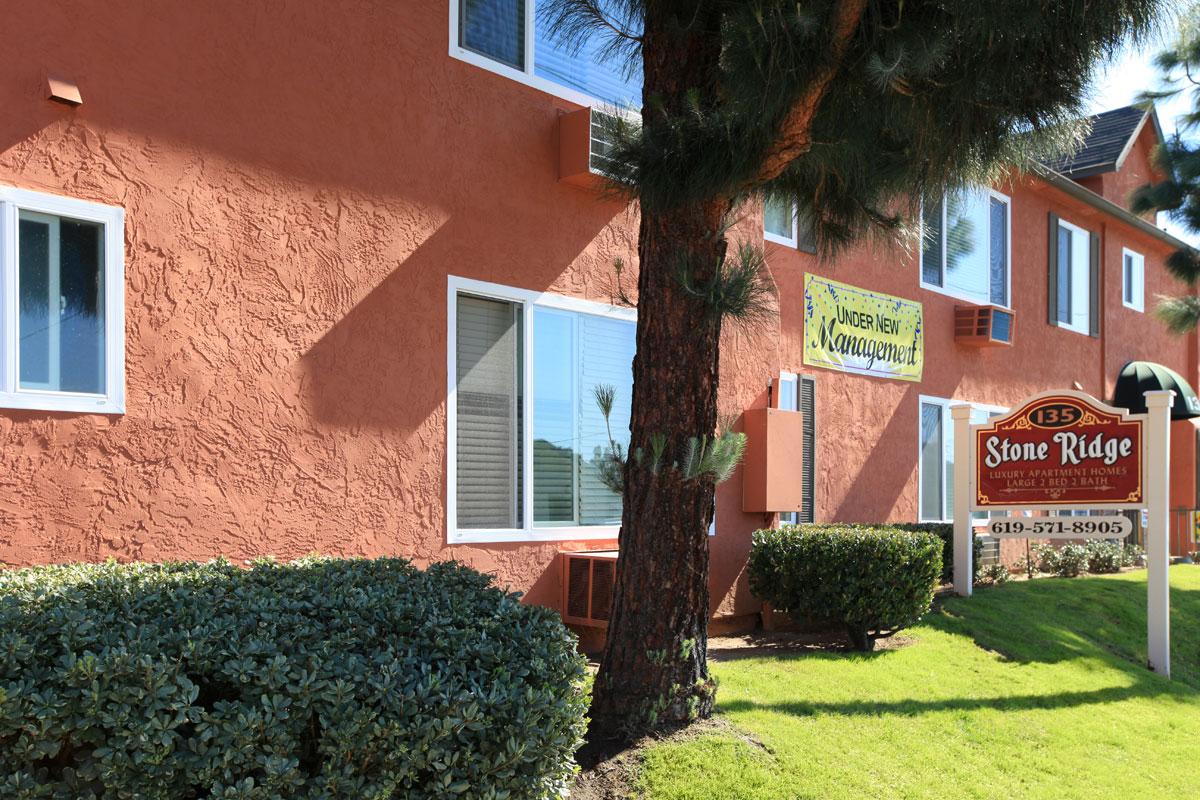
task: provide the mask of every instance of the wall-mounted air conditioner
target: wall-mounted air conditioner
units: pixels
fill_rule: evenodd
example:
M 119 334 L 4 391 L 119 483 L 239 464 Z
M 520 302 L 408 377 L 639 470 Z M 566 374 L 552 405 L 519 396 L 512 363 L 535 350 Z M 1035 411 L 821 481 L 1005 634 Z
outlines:
M 612 154 L 615 131 L 624 122 L 613 115 L 594 108 L 586 108 L 561 115 L 559 121 L 559 176 L 562 181 L 589 188 L 598 188 L 614 174 Z
M 564 622 L 579 625 L 606 628 L 610 614 L 615 580 L 617 550 L 564 552 L 560 553 L 563 567 L 562 584 L 563 588 L 562 615 Z
M 992 305 L 982 306 L 955 306 L 955 341 L 960 344 L 978 347 L 1011 346 L 1013 341 L 1013 333 L 1015 318 L 1013 311 Z

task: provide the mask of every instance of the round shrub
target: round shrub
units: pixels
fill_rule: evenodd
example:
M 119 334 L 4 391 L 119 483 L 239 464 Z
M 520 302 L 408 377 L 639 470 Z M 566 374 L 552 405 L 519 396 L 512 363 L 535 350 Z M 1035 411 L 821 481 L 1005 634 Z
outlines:
M 1051 544 L 1040 543 L 1033 546 L 1033 550 L 1037 559 L 1039 571 L 1062 577 L 1075 577 L 1087 571 L 1089 562 L 1089 550 L 1085 545 L 1070 543 L 1057 547 Z
M 1001 563 L 994 563 L 983 568 L 980 574 L 980 583 L 995 586 L 1002 586 L 1009 582 L 1012 576 L 1009 568 L 1005 565 Z
M 1115 573 L 1121 569 L 1125 558 L 1124 545 L 1120 543 L 1101 540 L 1090 540 L 1085 545 L 1087 552 L 1087 571 L 1094 574 Z
M 942 541 L 932 533 L 904 531 L 887 527 L 815 525 L 756 531 L 749 560 L 749 584 L 754 595 L 789 614 L 832 620 L 845 625 L 852 644 L 860 650 L 873 650 L 875 638 L 893 633 L 919 620 L 929 610 L 942 568 Z
M 262 561 L 243 571 L 227 562 L 40 567 L 0 573 L 0 798 L 276 799 L 291 798 L 538 798 L 558 796 L 569 783 L 584 727 L 583 661 L 556 614 L 496 588 L 488 577 L 450 561 L 422 571 L 399 559 L 337 561 L 310 559 L 286 564 Z

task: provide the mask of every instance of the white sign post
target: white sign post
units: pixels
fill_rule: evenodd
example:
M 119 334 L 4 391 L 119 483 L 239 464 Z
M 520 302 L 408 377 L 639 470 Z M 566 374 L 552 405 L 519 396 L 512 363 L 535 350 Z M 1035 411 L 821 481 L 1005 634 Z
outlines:
M 973 555 L 974 541 L 970 509 L 974 486 L 973 450 L 970 433 L 970 419 L 971 407 L 967 405 L 954 405 L 950 410 L 954 428 L 954 490 L 953 509 L 954 531 L 954 562 L 953 579 L 955 593 L 968 598 L 973 592 Z
M 958 405 L 950 407 L 954 428 L 954 593 L 966 597 L 972 595 L 974 533 L 970 514 L 976 510 L 1146 509 L 1148 513 L 1145 544 L 1148 575 L 1147 636 L 1148 668 L 1169 678 L 1170 674 L 1169 583 L 1169 430 L 1174 391 L 1162 390 L 1145 392 L 1147 414 L 1131 416 L 1078 392 L 1045 393 L 1028 399 L 1012 414 L 978 425 L 970 425 L 970 406 Z M 1104 432 L 1074 435 L 1072 425 L 1103 425 L 1106 412 L 1111 412 L 1110 423 L 1142 426 L 1140 470 L 1132 470 L 1132 475 L 1141 479 L 1136 493 L 1098 502 L 1055 502 L 1069 491 L 1084 492 L 1091 488 L 1085 480 L 1073 486 L 1055 476 L 1048 479 L 1048 488 L 1001 488 L 997 494 L 1012 492 L 1026 499 L 1007 504 L 990 494 L 992 477 L 979 470 L 976 431 L 989 440 L 991 468 L 1008 458 L 1028 468 L 1030 462 L 1056 466 L 1077 465 L 1089 458 L 1108 465 L 1121 457 L 1136 458 L 1137 449 L 1118 450 L 1119 440 L 1102 447 Z M 1027 538 L 1080 539 L 1106 537 L 1105 530 L 1128 530 L 1111 518 L 1080 518 L 1067 524 L 1046 517 L 1028 520 Z M 1055 462 L 1049 443 L 1031 439 L 1022 444 L 991 433 L 1008 423 L 1012 430 L 1060 430 L 1050 440 L 1061 447 L 1060 461 Z M 1022 536 L 1019 520 L 994 520 L 994 528 L 1005 537 Z M 1029 491 L 1045 491 L 1047 499 L 1029 499 Z M 1042 414 L 1033 419 L 1031 409 Z M 1120 538 L 1120 532 L 1106 536 Z M 1022 424 L 1010 425 L 1015 418 Z
M 1148 632 L 1147 651 L 1149 669 L 1170 678 L 1170 664 L 1169 576 L 1168 572 L 1169 560 L 1169 483 L 1170 410 L 1174 400 L 1174 391 L 1160 391 L 1145 392 L 1148 415 L 1147 435 L 1146 486 L 1149 515 L 1145 543 L 1148 577 Z

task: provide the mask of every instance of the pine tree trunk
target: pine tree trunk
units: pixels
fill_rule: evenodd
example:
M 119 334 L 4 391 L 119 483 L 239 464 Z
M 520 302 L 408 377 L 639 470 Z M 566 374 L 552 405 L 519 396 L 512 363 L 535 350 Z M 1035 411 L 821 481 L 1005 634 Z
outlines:
M 708 476 L 687 479 L 675 466 L 691 437 L 713 437 L 717 426 L 720 315 L 682 286 L 681 269 L 701 285 L 713 277 L 726 252 L 725 223 L 733 203 L 726 198 L 707 203 L 665 209 L 642 206 L 639 245 L 637 353 L 634 358 L 630 453 L 625 472 L 625 498 L 615 590 L 602 664 L 594 687 L 589 740 L 630 739 L 655 729 L 684 723 L 711 714 L 715 693 L 706 661 L 707 623 L 710 615 L 708 529 L 713 507 L 713 479 Z M 720 10 L 698 10 L 692 4 L 647 3 L 643 32 L 643 131 L 687 115 L 691 103 L 706 103 L 719 86 Z M 655 437 L 665 440 L 662 462 L 655 470 L 650 455 Z M 673 15 L 680 9 L 687 11 L 682 22 Z
M 714 487 L 712 477 L 686 479 L 674 466 L 692 437 L 713 437 L 717 424 L 720 317 L 703 300 L 687 292 L 678 278 L 684 269 L 700 284 L 712 278 L 726 251 L 724 224 L 732 204 L 728 200 L 668 209 L 640 209 L 637 350 L 634 360 L 630 455 L 625 472 L 625 498 L 615 590 L 603 660 L 594 688 L 589 739 L 594 743 L 607 738 L 631 739 L 655 729 L 684 723 L 711 714 L 715 694 L 706 659 L 709 588 L 708 526 L 712 515 Z M 648 3 L 643 31 L 644 96 L 643 127 L 648 130 L 670 116 L 678 118 L 697 97 L 694 92 L 715 91 L 720 54 L 719 13 L 688 11 L 688 24 L 681 26 L 665 3 Z M 656 470 L 651 463 L 651 441 L 660 436 L 666 441 L 661 465 Z M 641 448 L 642 460 L 632 455 Z
M 706 663 L 709 561 L 707 527 L 711 518 L 714 484 L 710 477 L 687 479 L 674 466 L 691 437 L 712 436 L 716 428 L 720 322 L 698 299 L 688 296 L 676 278 L 680 255 L 688 252 L 700 263 L 717 264 L 726 244 L 715 236 L 727 208 L 716 206 L 661 215 L 644 214 L 641 226 L 638 319 L 631 426 L 631 449 L 642 448 L 643 459 L 630 458 L 625 473 L 625 501 L 615 590 L 602 665 L 594 688 L 591 737 L 632 738 L 653 729 L 685 722 L 711 714 L 714 694 Z M 650 463 L 650 440 L 656 435 L 665 436 L 666 448 L 658 471 Z

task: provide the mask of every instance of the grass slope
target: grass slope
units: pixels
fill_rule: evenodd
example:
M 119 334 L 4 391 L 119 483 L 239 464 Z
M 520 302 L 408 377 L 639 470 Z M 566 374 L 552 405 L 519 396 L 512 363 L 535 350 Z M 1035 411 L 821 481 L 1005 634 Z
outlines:
M 719 712 L 751 738 L 718 733 L 659 744 L 646 751 L 640 789 L 655 800 L 705 798 L 1071 798 L 1200 798 L 1200 566 L 1172 567 L 1173 682 L 1145 670 L 1145 573 L 1025 582 L 979 591 L 973 599 L 951 599 L 909 633 L 917 641 L 906 648 L 869 654 L 829 653 L 749 659 L 719 663 Z

